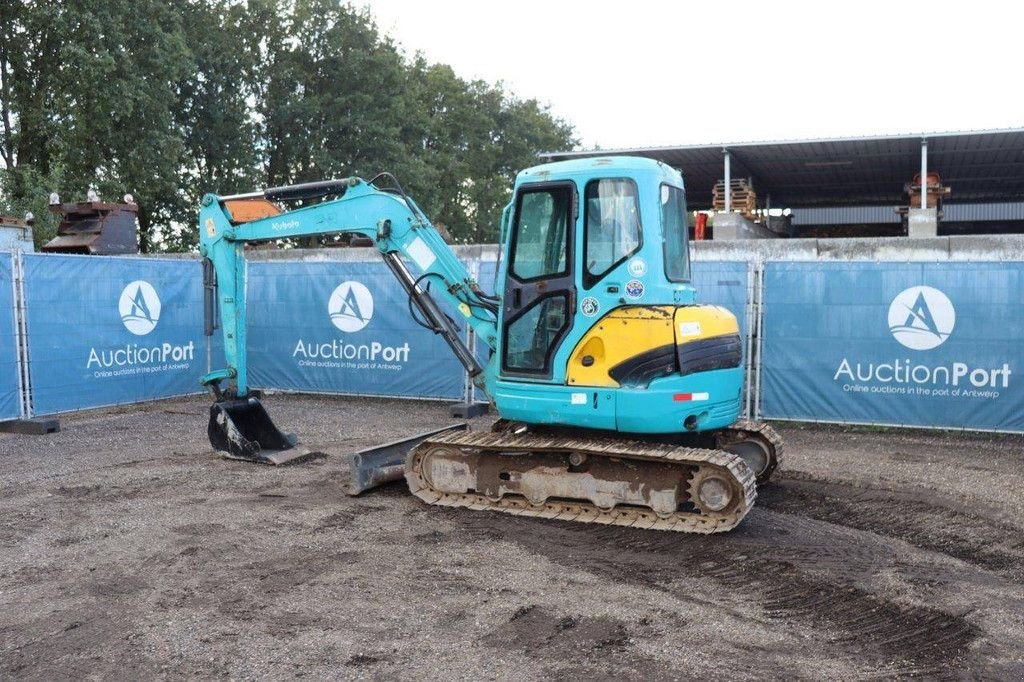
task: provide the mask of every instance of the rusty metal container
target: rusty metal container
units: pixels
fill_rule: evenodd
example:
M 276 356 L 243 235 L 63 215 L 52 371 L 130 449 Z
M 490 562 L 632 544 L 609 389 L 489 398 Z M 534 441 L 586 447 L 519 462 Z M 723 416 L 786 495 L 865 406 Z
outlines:
M 137 212 L 138 205 L 131 203 L 110 203 L 99 201 L 54 204 L 49 207 L 51 211 L 61 216 L 56 237 L 42 247 L 42 251 L 49 252 L 95 255 L 118 255 L 139 253 Z

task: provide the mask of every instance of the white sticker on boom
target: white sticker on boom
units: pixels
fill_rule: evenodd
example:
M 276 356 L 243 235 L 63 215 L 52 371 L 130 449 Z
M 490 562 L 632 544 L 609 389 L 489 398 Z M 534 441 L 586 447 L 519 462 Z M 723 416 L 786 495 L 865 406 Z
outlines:
M 587 402 L 587 393 L 571 393 L 571 405 L 585 405 Z
M 680 336 L 684 337 L 699 336 L 702 332 L 701 326 L 699 322 L 683 322 L 679 327 Z
M 406 250 L 408 255 L 417 265 L 421 270 L 425 271 L 437 260 L 435 255 L 421 238 L 417 236 L 414 240 L 407 245 Z

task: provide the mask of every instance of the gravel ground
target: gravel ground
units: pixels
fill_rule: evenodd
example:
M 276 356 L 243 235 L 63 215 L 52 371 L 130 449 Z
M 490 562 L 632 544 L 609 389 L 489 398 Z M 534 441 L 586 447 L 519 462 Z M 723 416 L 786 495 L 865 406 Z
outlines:
M 66 417 L 59 434 L 0 438 L 0 678 L 274 677 L 507 679 L 850 678 L 902 676 L 1024 678 L 1024 465 L 1021 438 L 780 425 L 787 446 L 786 463 L 743 524 L 730 534 L 706 537 L 557 522 L 425 506 L 396 483 L 354 499 L 344 495 L 344 453 L 451 422 L 445 404 L 275 395 L 265 401 L 277 423 L 330 455 L 298 466 L 274 468 L 224 461 L 205 442 L 206 399 L 186 399 Z

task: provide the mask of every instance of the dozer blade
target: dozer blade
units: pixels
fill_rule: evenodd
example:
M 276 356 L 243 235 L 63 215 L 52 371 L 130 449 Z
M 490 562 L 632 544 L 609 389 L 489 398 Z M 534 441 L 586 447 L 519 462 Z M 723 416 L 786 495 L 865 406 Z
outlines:
M 410 451 L 422 442 L 440 434 L 453 433 L 467 430 L 467 423 L 462 423 L 425 432 L 400 440 L 361 450 L 350 456 L 351 477 L 345 491 L 350 495 L 358 495 L 365 491 L 392 481 L 401 480 L 405 474 L 405 462 Z
M 294 435 L 282 433 L 274 424 L 258 399 L 251 397 L 245 399 L 223 400 L 215 402 L 211 407 L 208 434 L 210 442 L 214 449 L 221 451 L 225 458 L 273 465 L 281 465 L 298 461 L 317 454 L 299 443 Z

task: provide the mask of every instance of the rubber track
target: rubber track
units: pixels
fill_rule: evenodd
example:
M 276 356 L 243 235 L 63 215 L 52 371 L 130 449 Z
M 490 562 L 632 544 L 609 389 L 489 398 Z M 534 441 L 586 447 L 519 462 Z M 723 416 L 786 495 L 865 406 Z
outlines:
M 773 427 L 766 423 L 745 419 L 740 419 L 729 427 L 721 430 L 718 435 L 717 443 L 720 448 L 726 447 L 729 443 L 746 439 L 744 433 L 758 435 L 766 441 L 772 449 L 773 461 L 758 482 L 758 484 L 766 483 L 774 472 L 782 463 L 784 451 L 783 439 Z
M 754 475 L 738 456 L 723 451 L 607 439 L 552 438 L 530 434 L 518 435 L 490 432 L 468 432 L 449 434 L 425 441 L 410 452 L 406 465 L 406 478 L 411 492 L 425 502 L 434 505 L 496 511 L 517 515 L 559 520 L 704 534 L 728 531 L 738 525 L 752 508 L 756 495 L 756 484 Z M 476 493 L 456 494 L 442 493 L 430 489 L 420 470 L 420 460 L 425 452 L 436 444 L 475 449 L 481 452 L 515 450 L 535 452 L 553 451 L 564 452 L 578 452 L 591 456 L 679 463 L 685 466 L 712 468 L 729 475 L 739 484 L 744 497 L 732 511 L 724 514 L 709 514 L 690 512 L 678 512 L 665 518 L 659 518 L 652 510 L 633 507 L 625 507 L 604 511 L 589 502 L 553 502 L 535 507 L 519 496 L 507 496 L 495 501 Z

